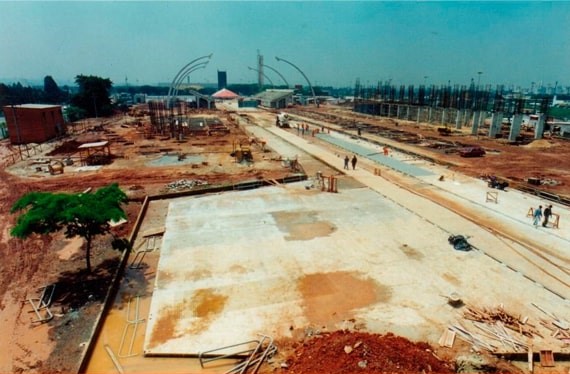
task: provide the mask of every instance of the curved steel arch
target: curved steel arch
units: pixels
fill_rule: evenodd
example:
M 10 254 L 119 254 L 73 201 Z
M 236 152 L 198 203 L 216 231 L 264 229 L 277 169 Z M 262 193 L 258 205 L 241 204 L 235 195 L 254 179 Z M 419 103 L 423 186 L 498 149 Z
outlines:
M 262 74 L 270 83 L 273 88 L 275 86 L 271 79 L 264 73 L 259 71 L 259 70 L 248 66 L 248 69 L 255 71 Z
M 287 86 L 288 89 L 290 85 L 289 84 L 282 74 L 278 71 L 272 67 L 267 65 L 263 64 L 263 66 L 268 68 L 273 71 L 280 76 L 283 81 L 284 81 Z
M 277 57 L 275 57 L 277 61 L 282 61 L 292 66 L 302 74 L 302 75 L 306 80 L 311 90 L 315 104 L 318 108 L 319 106 L 318 101 L 317 101 L 315 93 L 312 85 L 308 78 L 304 73 L 302 70 L 292 63 L 284 59 L 280 58 L 276 56 Z
M 178 72 L 175 76 L 170 86 L 167 99 L 167 104 L 170 105 L 170 101 L 175 84 L 178 80 L 180 76 L 186 69 L 190 67 L 195 63 L 203 59 L 211 59 L 211 58 L 213 54 L 211 52 L 211 54 L 199 57 L 193 60 L 187 64 L 181 69 Z
M 181 75 L 177 82 L 175 83 L 173 93 L 172 91 L 172 96 L 175 97 L 178 95 L 178 91 L 180 86 L 183 82 L 183 80 L 193 72 L 197 70 L 205 68 L 207 66 L 208 62 L 204 62 L 193 66 L 187 69 L 185 73 Z

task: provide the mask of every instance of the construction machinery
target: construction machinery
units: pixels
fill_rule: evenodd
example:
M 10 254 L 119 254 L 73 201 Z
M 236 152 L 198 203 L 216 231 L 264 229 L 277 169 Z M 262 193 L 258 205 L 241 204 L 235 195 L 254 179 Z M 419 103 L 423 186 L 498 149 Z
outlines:
M 279 113 L 276 118 L 276 125 L 281 128 L 289 128 L 290 126 L 290 118 L 288 114 L 286 113 Z
M 48 165 L 48 169 L 51 175 L 59 174 L 63 174 L 64 170 L 64 164 L 62 161 L 58 160 L 52 160 Z
M 251 150 L 251 142 L 248 138 L 244 138 L 233 141 L 233 150 L 230 155 L 236 159 L 236 162 L 240 163 L 244 161 L 248 162 L 252 162 L 253 158 Z

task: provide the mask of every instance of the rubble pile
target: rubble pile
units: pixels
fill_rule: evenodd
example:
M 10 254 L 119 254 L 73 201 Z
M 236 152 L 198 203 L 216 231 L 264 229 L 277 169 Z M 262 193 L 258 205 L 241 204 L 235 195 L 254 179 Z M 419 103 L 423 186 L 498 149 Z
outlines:
M 208 185 L 208 182 L 203 180 L 193 180 L 181 179 L 183 180 L 174 181 L 170 183 L 167 185 L 167 189 L 171 191 L 180 191 L 188 189 L 192 189 L 197 186 L 201 186 Z

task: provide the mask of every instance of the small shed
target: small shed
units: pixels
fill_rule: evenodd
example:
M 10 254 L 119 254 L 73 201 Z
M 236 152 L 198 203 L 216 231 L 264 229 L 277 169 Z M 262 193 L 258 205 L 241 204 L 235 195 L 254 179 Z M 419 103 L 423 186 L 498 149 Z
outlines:
M 82 166 L 93 165 L 97 165 L 106 164 L 110 162 L 111 157 L 110 146 L 108 141 L 102 141 L 98 142 L 88 143 L 81 144 L 78 148 L 80 155 L 80 162 Z
M 14 105 L 4 106 L 3 110 L 7 125 L 10 142 L 15 145 L 33 143 L 41 143 L 65 134 L 66 130 L 62 112 L 62 107 L 57 105 L 33 104 L 24 104 L 22 105 Z

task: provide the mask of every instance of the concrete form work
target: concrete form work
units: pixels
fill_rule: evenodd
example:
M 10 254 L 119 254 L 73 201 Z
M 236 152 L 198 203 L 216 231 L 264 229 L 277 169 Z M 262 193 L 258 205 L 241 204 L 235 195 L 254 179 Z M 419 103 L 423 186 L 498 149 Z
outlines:
M 416 339 L 436 340 L 440 332 L 429 327 L 434 322 L 445 324 L 455 319 L 456 311 L 443 302 L 440 296 L 459 291 L 468 301 L 492 304 L 499 300 L 506 305 L 522 308 L 520 294 L 532 294 L 532 301 L 540 305 L 550 305 L 560 298 L 480 252 L 455 252 L 447 240 L 449 233 L 443 227 L 401 207 L 396 203 L 365 187 L 347 189 L 336 195 L 313 190 L 308 191 L 300 184 L 180 200 L 170 204 L 145 337 L 145 355 L 196 355 L 200 352 L 252 339 L 260 332 L 278 338 L 291 336 L 293 328 L 312 326 L 324 330 L 339 329 L 352 318 L 365 323 L 369 331 L 394 331 Z M 509 285 L 497 290 L 498 284 Z

